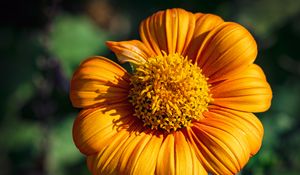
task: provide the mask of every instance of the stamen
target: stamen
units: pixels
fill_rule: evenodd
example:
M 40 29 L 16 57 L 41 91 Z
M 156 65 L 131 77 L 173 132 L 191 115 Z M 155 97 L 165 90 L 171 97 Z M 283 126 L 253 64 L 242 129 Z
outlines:
M 169 55 L 165 54 L 161 56 L 156 56 L 148 59 L 146 63 L 138 66 L 135 73 L 131 78 L 131 82 L 132 88 L 131 87 L 129 98 L 134 107 L 135 113 L 134 115 L 142 120 L 145 126 L 148 126 L 153 129 L 163 129 L 169 132 L 192 125 L 191 124 L 192 120 L 199 120 L 203 118 L 202 113 L 207 110 L 207 106 L 212 99 L 209 90 L 209 84 L 207 83 L 207 79 L 202 73 L 201 69 L 195 64 L 194 64 L 188 59 L 178 54 L 171 54 Z

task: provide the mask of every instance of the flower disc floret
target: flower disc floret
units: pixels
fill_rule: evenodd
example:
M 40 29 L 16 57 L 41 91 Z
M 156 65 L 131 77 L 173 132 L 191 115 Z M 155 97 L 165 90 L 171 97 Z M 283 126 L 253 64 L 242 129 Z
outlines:
M 169 132 L 191 125 L 192 120 L 198 120 L 202 118 L 202 113 L 207 110 L 207 106 L 212 99 L 209 90 L 209 85 L 207 82 L 207 78 L 203 75 L 201 70 L 197 65 L 192 63 L 189 59 L 177 54 L 171 54 L 169 55 L 166 54 L 149 58 L 144 64 L 138 65 L 134 74 L 131 78 L 131 83 L 132 87 L 130 91 L 130 101 L 134 107 L 135 113 L 134 115 L 142 120 L 145 126 L 149 126 L 153 129 L 163 129 Z

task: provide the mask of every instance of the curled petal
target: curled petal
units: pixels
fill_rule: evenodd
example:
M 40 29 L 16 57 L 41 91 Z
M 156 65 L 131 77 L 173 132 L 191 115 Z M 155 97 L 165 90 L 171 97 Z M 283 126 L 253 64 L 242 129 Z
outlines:
M 271 104 L 272 94 L 271 89 L 269 85 L 265 80 L 261 78 L 263 76 L 257 77 L 259 78 L 253 77 L 243 77 L 243 73 L 241 75 L 232 79 L 227 80 L 211 88 L 211 92 L 213 99 L 212 104 L 241 111 L 250 112 L 262 112 L 268 110 Z
M 125 101 L 128 97 L 129 89 L 130 84 L 129 75 L 122 67 L 111 61 L 103 57 L 93 57 L 84 61 L 79 67 L 74 74 L 71 81 L 70 92 L 70 98 L 72 103 L 74 107 L 82 108 L 91 107 L 97 105 L 108 104 L 112 104 Z
M 162 55 L 162 50 L 168 54 L 178 53 L 180 54 L 188 47 L 189 43 L 192 38 L 195 26 L 195 18 L 193 14 L 182 9 L 169 9 L 165 11 L 160 11 L 149 17 L 142 22 L 140 26 L 140 35 L 143 42 L 148 48 L 153 50 L 157 55 Z
M 118 59 L 121 63 L 130 62 L 135 64 L 139 64 L 143 63 L 150 57 L 154 55 L 154 54 L 151 49 L 150 51 L 141 41 L 135 40 L 131 40 L 133 41 L 123 41 L 119 42 L 107 41 L 106 43 L 109 48 L 115 53 Z
M 254 39 L 248 31 L 243 27 L 235 23 L 228 22 L 224 22 L 209 32 L 205 38 L 202 45 L 200 45 L 198 53 L 195 59 L 199 66 L 203 71 L 204 75 L 210 79 L 210 82 L 214 82 L 225 79 L 231 76 L 240 72 L 245 69 L 254 62 L 257 54 L 257 47 L 256 43 Z
M 123 104 L 116 104 L 108 106 L 104 106 L 96 108 L 92 108 L 86 109 L 81 111 L 75 121 L 73 127 L 73 138 L 74 142 L 77 147 L 83 154 L 88 155 L 94 154 L 100 151 L 114 136 L 114 135 L 119 134 L 118 130 L 123 127 L 128 128 L 126 127 L 136 119 L 131 116 L 133 112 L 131 109 L 131 105 L 127 103 Z

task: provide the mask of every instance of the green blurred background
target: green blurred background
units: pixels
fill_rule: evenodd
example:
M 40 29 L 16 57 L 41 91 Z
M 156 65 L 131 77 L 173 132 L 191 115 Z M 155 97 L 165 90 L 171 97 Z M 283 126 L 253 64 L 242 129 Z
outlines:
M 221 16 L 227 21 L 234 21 L 240 23 L 250 30 L 256 39 L 259 47 L 259 53 L 256 63 L 262 66 L 272 87 L 274 96 L 272 106 L 268 112 L 258 115 L 264 125 L 265 133 L 262 149 L 247 165 L 240 174 L 246 175 L 251 174 L 255 175 L 272 174 L 297 175 L 300 171 L 300 54 L 300 0 L 262 0 L 258 1 L 248 0 L 223 1 L 217 0 L 150 0 L 146 1 L 138 0 L 43 0 L 11 1 L 5 0 L 0 3 L 1 26 L 0 31 L 0 73 L 1 77 L 0 124 L 0 175 L 48 175 L 89 174 L 85 164 L 85 159 L 74 146 L 71 133 L 73 121 L 79 110 L 72 108 L 68 96 L 69 81 L 73 71 L 84 58 L 94 55 L 102 55 L 115 60 L 115 56 L 105 47 L 104 42 L 108 40 L 121 40 L 138 39 L 138 26 L 141 20 L 159 10 L 174 7 L 180 7 L 193 12 L 215 13 Z

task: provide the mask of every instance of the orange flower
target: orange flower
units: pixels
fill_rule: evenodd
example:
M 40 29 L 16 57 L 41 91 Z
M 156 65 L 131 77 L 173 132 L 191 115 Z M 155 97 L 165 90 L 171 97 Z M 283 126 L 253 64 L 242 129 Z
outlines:
M 119 65 L 105 58 L 99 56 L 90 58 L 82 63 L 74 74 L 71 83 L 70 97 L 74 107 L 83 108 L 74 122 L 73 133 L 74 142 L 80 151 L 87 156 L 87 165 L 92 174 L 162 174 L 235 174 L 243 168 L 251 156 L 257 153 L 261 145 L 263 134 L 263 126 L 253 113 L 266 111 L 270 107 L 272 92 L 260 67 L 253 63 L 257 54 L 256 42 L 248 31 L 238 24 L 224 21 L 216 15 L 198 13 L 194 14 L 181 9 L 169 9 L 164 11 L 160 11 L 149 17 L 140 24 L 140 31 L 141 41 L 137 40 L 117 42 L 107 42 L 108 47 L 115 53 L 121 63 L 128 62 L 134 64 L 135 70 L 132 74 L 128 73 Z

